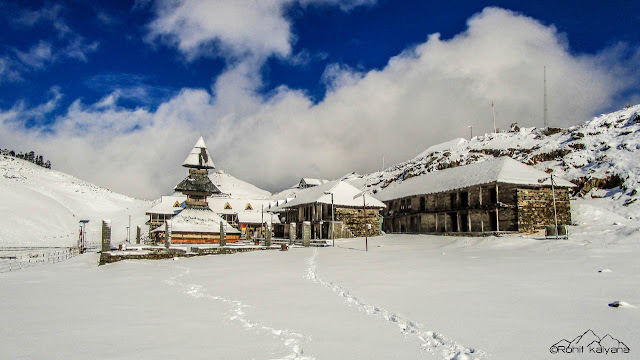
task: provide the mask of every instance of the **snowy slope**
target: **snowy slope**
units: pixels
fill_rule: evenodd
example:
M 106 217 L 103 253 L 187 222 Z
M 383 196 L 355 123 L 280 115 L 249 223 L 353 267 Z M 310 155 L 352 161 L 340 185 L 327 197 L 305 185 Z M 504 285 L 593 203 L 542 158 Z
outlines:
M 625 193 L 616 195 L 626 202 L 635 201 L 640 184 L 640 104 L 597 117 L 581 125 L 565 129 L 552 129 L 548 132 L 535 128 L 513 128 L 509 131 L 478 136 L 468 141 L 457 139 L 433 146 L 415 158 L 382 171 L 350 179 L 355 185 L 368 188 L 373 193 L 393 183 L 432 171 L 456 166 L 469 164 L 502 156 L 509 156 L 521 162 L 532 165 L 541 170 L 553 169 L 555 174 L 578 184 L 583 193 L 589 192 L 592 187 L 616 187 L 621 185 Z
M 224 194 L 230 194 L 232 198 L 239 199 L 266 199 L 270 197 L 271 193 L 265 190 L 263 190 L 251 184 L 236 178 L 220 170 L 209 175 L 209 177 L 215 186 L 216 185 Z
M 128 224 L 128 215 L 132 216 L 132 237 L 135 237 L 135 226 L 140 225 L 145 230 L 145 209 L 152 207 L 152 202 L 132 198 L 112 192 L 63 173 L 43 168 L 26 161 L 6 156 L 0 156 L 0 212 L 0 246 L 71 246 L 77 242 L 79 220 L 91 220 L 87 226 L 87 241 L 99 241 L 101 230 L 101 219 L 112 219 L 112 239 L 114 243 L 120 242 L 126 238 L 126 228 Z

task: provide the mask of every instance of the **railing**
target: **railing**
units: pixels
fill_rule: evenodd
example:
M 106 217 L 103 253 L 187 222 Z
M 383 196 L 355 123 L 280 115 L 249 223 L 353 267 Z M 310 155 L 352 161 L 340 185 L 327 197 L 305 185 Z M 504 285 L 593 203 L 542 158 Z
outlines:
M 0 248 L 0 273 L 15 271 L 30 267 L 48 264 L 52 264 L 60 262 L 79 255 L 79 249 L 70 247 L 66 248 L 21 248 Z

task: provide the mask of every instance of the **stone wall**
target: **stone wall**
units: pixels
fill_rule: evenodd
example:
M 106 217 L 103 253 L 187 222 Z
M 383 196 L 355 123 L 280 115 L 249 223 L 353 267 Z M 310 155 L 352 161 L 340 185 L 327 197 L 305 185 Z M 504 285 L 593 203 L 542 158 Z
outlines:
M 172 243 L 181 244 L 206 244 L 219 243 L 220 239 L 220 233 L 188 233 L 172 232 Z M 240 238 L 240 234 L 230 234 L 226 233 L 226 242 L 229 243 L 237 242 Z
M 518 213 L 518 231 L 531 231 L 544 228 L 545 225 L 555 225 L 553 199 L 553 194 L 551 188 L 522 188 L 517 189 Z M 558 225 L 571 225 L 571 217 L 569 195 L 568 189 L 564 188 L 556 188 L 555 191 Z
M 149 248 L 150 253 L 142 254 L 127 254 L 126 251 L 113 254 L 110 252 L 102 252 L 100 255 L 99 266 L 124 260 L 157 260 L 170 259 L 176 257 L 188 257 L 210 255 L 216 255 L 231 254 L 262 250 L 277 250 L 277 248 L 269 247 L 249 247 L 237 248 L 217 247 L 215 248 L 205 248 L 201 249 L 197 248 L 192 248 L 190 253 L 180 249 L 167 249 Z
M 383 229 L 387 232 L 408 233 L 481 232 L 504 231 L 529 231 L 541 228 L 546 224 L 553 224 L 553 205 L 551 188 L 529 187 L 513 184 L 495 183 L 440 193 L 407 197 L 386 201 L 387 208 L 383 210 L 384 218 Z M 569 193 L 566 188 L 556 189 L 559 224 L 570 224 L 571 219 L 570 214 Z
M 372 236 L 380 235 L 379 222 L 379 209 L 375 208 L 367 208 L 366 215 L 366 223 L 363 214 L 365 209 L 361 208 L 335 207 L 335 217 L 336 221 L 340 221 L 348 228 L 349 228 L 355 237 Z M 367 230 L 365 224 L 371 224 L 371 229 Z

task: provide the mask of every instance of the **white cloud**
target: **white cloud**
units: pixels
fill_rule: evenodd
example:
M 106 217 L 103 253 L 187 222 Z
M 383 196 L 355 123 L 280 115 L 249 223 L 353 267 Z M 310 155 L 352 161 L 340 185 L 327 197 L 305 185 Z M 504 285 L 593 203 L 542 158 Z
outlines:
M 249 54 L 261 55 L 266 54 L 289 55 L 291 51 L 290 40 L 291 35 L 289 22 L 283 18 L 283 5 L 290 0 L 263 1 L 257 0 L 213 1 L 186 0 L 179 1 L 162 0 L 157 3 L 157 17 L 149 26 L 151 38 L 162 38 L 174 45 L 189 58 L 211 51 L 211 45 L 217 42 L 219 48 L 216 55 L 226 57 L 234 57 Z
M 42 69 L 47 63 L 55 61 L 53 54 L 51 45 L 47 42 L 41 41 L 35 45 L 31 47 L 29 51 L 25 52 L 16 49 L 15 52 L 17 56 L 21 63 L 29 67 L 36 69 Z
M 17 10 L 15 16 L 9 19 L 9 24 L 13 26 L 21 29 L 25 27 L 32 27 L 41 22 L 49 22 L 57 32 L 59 37 L 64 37 L 74 32 L 70 28 L 66 23 L 61 15 L 64 10 L 63 6 L 59 4 L 54 5 L 46 4 L 41 8 L 36 10 L 22 9 Z
M 112 94 L 116 94 L 118 99 L 123 99 L 132 100 L 139 104 L 148 105 L 157 104 L 168 99 L 172 93 L 172 89 L 165 87 L 148 84 L 152 80 L 148 77 L 129 73 L 103 73 L 91 77 L 84 82 L 85 86 L 102 94 L 107 93 Z
M 307 6 L 310 5 L 324 5 L 337 6 L 344 11 L 348 11 L 356 7 L 361 6 L 374 5 L 378 0 L 299 0 L 300 4 Z
M 217 56 L 229 59 L 251 56 L 261 59 L 274 55 L 287 58 L 291 53 L 294 37 L 291 31 L 291 24 L 285 17 L 285 8 L 296 2 L 306 5 L 323 5 L 338 6 L 346 12 L 357 6 L 374 4 L 376 0 L 237 0 L 215 1 L 189 0 L 158 0 L 155 5 L 155 18 L 148 26 L 150 40 L 162 39 L 166 42 L 175 46 L 190 60 L 199 56 Z M 134 8 L 145 7 L 148 2 L 136 2 Z
M 251 59 L 236 64 L 216 79 L 211 89 L 184 89 L 154 110 L 119 108 L 117 92 L 95 104 L 74 103 L 55 123 L 54 127 L 37 133 L 21 128 L 15 119 L 28 109 L 0 110 L 0 142 L 16 149 L 26 142 L 53 161 L 54 167 L 121 192 L 149 197 L 171 192 L 172 187 L 187 173 L 180 165 L 199 135 L 203 135 L 218 166 L 235 176 L 272 190 L 290 185 L 303 176 L 334 178 L 350 171 L 366 172 L 379 169 L 384 154 L 388 164 L 413 157 L 430 145 L 468 134 L 467 124 L 475 124 L 474 133 L 487 132 L 492 129 L 491 102 L 496 101 L 499 127 L 506 128 L 515 121 L 524 126 L 542 126 L 542 66 L 547 65 L 550 121 L 552 126 L 569 126 L 609 107 L 622 106 L 639 95 L 628 90 L 639 87 L 638 56 L 634 49 L 615 47 L 592 55 L 571 53 L 567 38 L 555 29 L 530 18 L 501 9 L 488 8 L 468 20 L 468 29 L 447 41 L 434 34 L 425 42 L 394 57 L 381 70 L 355 71 L 343 65 L 332 65 L 324 74 L 330 90 L 322 101 L 316 104 L 304 93 L 281 86 L 267 96 L 260 95 L 261 80 L 258 60 Z
M 20 72 L 15 61 L 11 56 L 4 56 L 0 57 L 0 84 L 5 81 L 15 82 L 23 80 Z

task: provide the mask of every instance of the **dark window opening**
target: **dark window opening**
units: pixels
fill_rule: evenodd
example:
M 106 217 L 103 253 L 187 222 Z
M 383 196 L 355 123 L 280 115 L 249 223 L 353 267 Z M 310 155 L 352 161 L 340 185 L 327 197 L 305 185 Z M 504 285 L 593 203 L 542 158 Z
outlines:
M 451 232 L 457 232 L 459 231 L 458 227 L 457 214 L 455 213 L 448 213 L 451 226 Z
M 460 193 L 460 206 L 463 208 L 465 208 L 469 206 L 469 193 L 466 191 L 464 191 Z
M 498 230 L 497 225 L 497 219 L 496 212 L 494 211 L 490 212 L 489 211 L 490 223 L 490 231 L 496 231 Z
M 496 188 L 492 188 L 489 190 L 490 198 L 490 203 L 493 204 L 497 204 L 498 202 L 497 196 L 497 192 Z
M 467 232 L 469 231 L 468 220 L 468 214 L 464 213 L 463 213 L 461 214 L 460 215 L 460 222 L 461 232 Z
M 456 199 L 457 195 L 456 193 L 451 193 L 450 196 L 450 200 L 451 208 L 454 209 L 457 207 L 457 203 Z
M 420 211 L 423 212 L 426 210 L 426 201 L 425 197 L 421 197 L 420 200 Z

